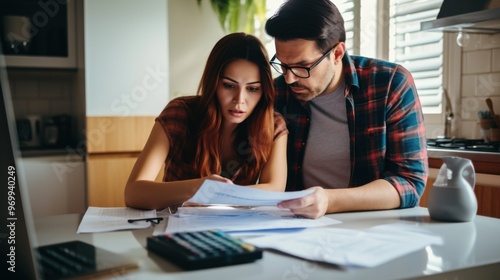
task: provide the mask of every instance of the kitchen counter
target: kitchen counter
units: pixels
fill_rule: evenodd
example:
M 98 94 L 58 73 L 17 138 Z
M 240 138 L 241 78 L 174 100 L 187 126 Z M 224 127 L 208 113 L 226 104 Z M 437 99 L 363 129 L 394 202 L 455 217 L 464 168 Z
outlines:
M 457 149 L 449 149 L 439 148 L 427 147 L 428 155 L 429 158 L 441 158 L 445 156 L 456 156 L 466 158 L 475 161 L 489 163 L 500 163 L 500 153 L 490 152 L 472 151 L 468 151 Z
M 473 163 L 476 173 L 496 175 L 500 175 L 500 153 L 490 152 L 472 151 L 468 151 L 457 149 L 450 149 L 427 147 L 429 161 L 429 168 L 440 168 L 443 162 L 442 162 L 441 158 L 447 156 L 455 156 L 470 159 Z
M 500 173 L 500 153 L 473 151 L 466 151 L 458 149 L 451 149 L 428 147 L 427 152 L 429 159 L 430 177 L 436 178 L 439 169 L 443 163 L 442 158 L 446 156 L 453 156 L 466 158 L 471 160 L 477 175 L 476 178 L 478 184 L 493 187 L 500 187 L 500 180 L 498 176 Z
M 23 158 L 26 157 L 39 157 L 44 156 L 63 155 L 68 153 L 65 149 L 22 149 L 21 151 L 21 155 Z
M 20 150 L 22 158 L 43 157 L 52 156 L 68 156 L 72 159 L 76 159 L 80 160 L 84 158 L 85 152 L 81 150 L 77 150 L 74 148 L 69 146 L 65 148 L 42 148 L 26 149 L 24 148 Z
M 432 169 L 439 169 L 443 163 L 442 157 L 449 156 L 455 156 L 470 159 L 474 166 L 475 172 L 484 176 L 486 173 L 487 180 L 487 185 L 492 185 L 491 181 L 495 182 L 494 186 L 498 186 L 498 176 L 493 175 L 500 175 L 500 153 L 490 152 L 472 151 L 468 151 L 457 149 L 449 149 L 429 147 L 427 148 L 429 161 L 429 167 Z

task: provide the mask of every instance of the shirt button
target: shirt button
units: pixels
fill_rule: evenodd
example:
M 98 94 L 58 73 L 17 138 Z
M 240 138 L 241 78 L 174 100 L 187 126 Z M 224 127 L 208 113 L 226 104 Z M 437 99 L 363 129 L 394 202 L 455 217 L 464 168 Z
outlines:
M 302 146 L 305 146 L 306 143 L 304 142 L 302 142 Z

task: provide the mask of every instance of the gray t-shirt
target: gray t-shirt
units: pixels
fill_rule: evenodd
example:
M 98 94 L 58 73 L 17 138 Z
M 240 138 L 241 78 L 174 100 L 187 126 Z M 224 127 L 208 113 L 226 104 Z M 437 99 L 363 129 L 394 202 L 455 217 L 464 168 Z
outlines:
M 321 186 L 325 188 L 344 188 L 348 187 L 351 172 L 350 167 L 350 143 L 346 110 L 346 101 L 344 95 L 345 83 L 342 83 L 335 91 L 329 94 L 317 97 L 310 101 L 311 116 L 309 133 L 306 146 L 303 167 L 304 182 L 306 188 L 314 186 Z

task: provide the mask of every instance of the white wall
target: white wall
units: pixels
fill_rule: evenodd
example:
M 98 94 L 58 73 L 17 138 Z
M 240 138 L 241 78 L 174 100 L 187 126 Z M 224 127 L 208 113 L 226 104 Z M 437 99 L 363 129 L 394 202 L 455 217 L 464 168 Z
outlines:
M 468 44 L 462 48 L 462 64 L 460 80 L 461 80 L 461 97 L 457 106 L 461 123 L 458 127 L 458 136 L 468 138 L 481 138 L 480 129 L 478 123 L 478 119 L 477 112 L 488 110 L 485 100 L 490 97 L 492 99 L 495 114 L 500 114 L 500 34 L 490 35 L 486 35 L 470 34 L 470 40 Z
M 219 39 L 225 34 L 220 26 L 216 15 L 213 11 L 209 1 L 203 0 L 201 6 L 198 5 L 196 0 L 169 0 L 168 5 L 169 58 L 170 86 L 170 97 L 171 99 L 177 96 L 190 95 L 195 94 L 208 56 L 212 48 Z
M 481 139 L 482 137 L 479 126 L 477 112 L 488 110 L 485 100 L 490 97 L 493 102 L 494 110 L 497 115 L 500 111 L 500 34 L 489 35 L 485 34 L 469 34 L 469 42 L 460 48 L 456 43 L 457 33 L 447 33 L 445 36 L 445 46 L 444 50 L 445 64 L 445 74 L 446 80 L 444 86 L 447 90 L 451 101 L 451 105 L 454 115 L 453 119 L 451 120 L 450 137 L 474 139 Z M 428 137 L 433 138 L 439 135 L 444 135 L 444 114 L 434 116 L 432 115 L 426 115 L 426 132 Z
M 86 112 L 87 116 L 124 116 L 157 115 L 167 102 L 169 98 L 168 53 L 169 49 L 168 42 L 167 2 L 172 1 L 161 0 L 135 1 L 131 0 L 86 0 L 84 7 L 85 36 Z M 197 2 L 193 0 L 184 2 Z

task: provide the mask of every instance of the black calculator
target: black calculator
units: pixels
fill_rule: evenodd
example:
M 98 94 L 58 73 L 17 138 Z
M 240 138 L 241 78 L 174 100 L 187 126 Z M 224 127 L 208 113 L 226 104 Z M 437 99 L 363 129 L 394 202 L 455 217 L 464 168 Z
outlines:
M 262 249 L 258 248 L 239 239 L 233 237 L 219 230 L 207 230 L 205 231 L 181 232 L 156 236 L 151 236 L 147 238 L 147 249 L 170 261 L 185 270 L 192 270 L 215 267 L 225 266 L 251 262 L 262 258 Z

